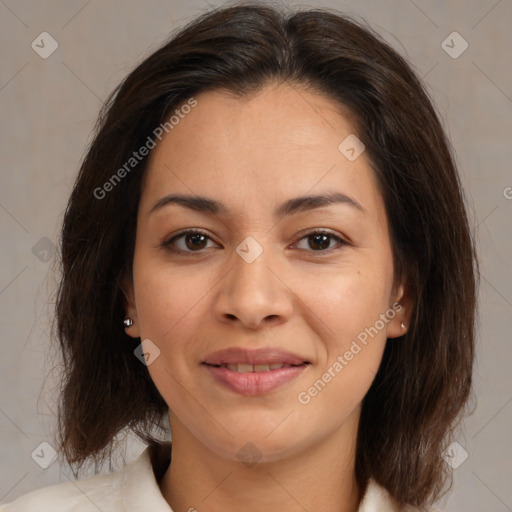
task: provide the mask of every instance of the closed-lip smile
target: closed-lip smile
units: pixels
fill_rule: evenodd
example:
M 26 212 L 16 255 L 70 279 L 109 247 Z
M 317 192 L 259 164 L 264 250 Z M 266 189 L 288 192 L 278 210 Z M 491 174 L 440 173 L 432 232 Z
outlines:
M 235 347 L 218 351 L 208 355 L 202 363 L 218 383 L 234 392 L 248 396 L 258 395 L 267 393 L 286 383 L 300 375 L 311 363 L 303 357 L 288 351 L 276 348 L 262 348 L 249 350 L 244 348 Z

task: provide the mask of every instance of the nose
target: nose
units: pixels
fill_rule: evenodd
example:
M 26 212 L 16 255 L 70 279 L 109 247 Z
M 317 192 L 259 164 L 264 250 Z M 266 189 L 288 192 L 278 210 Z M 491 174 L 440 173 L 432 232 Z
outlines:
M 284 278 L 282 267 L 269 248 L 263 249 L 262 244 L 258 244 L 263 251 L 254 260 L 250 252 L 255 250 L 254 241 L 249 246 L 241 244 L 231 259 L 232 265 L 221 282 L 215 301 L 215 316 L 220 322 L 225 323 L 239 324 L 247 328 L 255 330 L 269 324 L 278 325 L 289 319 L 293 313 L 293 292 Z M 249 250 L 244 253 L 244 248 Z

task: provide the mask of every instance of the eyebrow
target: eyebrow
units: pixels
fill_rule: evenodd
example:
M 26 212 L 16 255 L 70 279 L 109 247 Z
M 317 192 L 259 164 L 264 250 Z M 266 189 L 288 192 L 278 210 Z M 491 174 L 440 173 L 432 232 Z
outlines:
M 276 208 L 274 212 L 274 217 L 282 217 L 327 206 L 334 204 L 346 204 L 366 214 L 366 211 L 360 203 L 345 194 L 337 192 L 325 193 L 327 194 L 301 196 L 287 200 Z M 231 212 L 225 204 L 207 197 L 194 195 L 170 194 L 158 200 L 151 209 L 149 214 L 161 209 L 166 206 L 172 204 L 177 204 L 192 210 L 205 213 L 229 216 Z

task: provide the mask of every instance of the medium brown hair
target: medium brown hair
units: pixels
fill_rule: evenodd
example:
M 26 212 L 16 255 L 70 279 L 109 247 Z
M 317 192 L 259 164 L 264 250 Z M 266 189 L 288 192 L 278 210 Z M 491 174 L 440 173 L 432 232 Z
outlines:
M 58 416 L 58 447 L 68 463 L 80 467 L 87 459 L 100 460 L 112 455 L 115 437 L 122 431 L 133 431 L 147 444 L 156 442 L 154 427 L 164 430 L 168 408 L 134 350 L 141 341 L 130 338 L 123 329 L 124 299 L 120 284 L 131 272 L 134 250 L 137 212 L 147 161 L 147 156 L 98 198 L 97 192 L 182 104 L 198 93 L 221 88 L 241 97 L 258 91 L 269 83 L 287 83 L 326 95 L 336 104 L 350 112 L 358 136 L 364 144 L 386 206 L 393 252 L 395 285 L 405 275 L 413 301 L 410 329 L 403 337 L 387 344 L 379 370 L 363 402 L 357 441 L 356 477 L 363 491 L 371 476 L 401 504 L 422 506 L 439 498 L 451 473 L 441 457 L 445 442 L 459 423 L 471 390 L 478 276 L 478 266 L 463 193 L 450 146 L 431 99 L 409 64 L 367 25 L 330 9 L 285 12 L 270 6 L 241 4 L 206 12 L 180 30 L 132 71 L 108 98 L 100 114 L 94 137 L 83 162 L 65 213 L 61 237 L 62 273 L 56 306 L 56 334 L 63 359 L 62 391 Z

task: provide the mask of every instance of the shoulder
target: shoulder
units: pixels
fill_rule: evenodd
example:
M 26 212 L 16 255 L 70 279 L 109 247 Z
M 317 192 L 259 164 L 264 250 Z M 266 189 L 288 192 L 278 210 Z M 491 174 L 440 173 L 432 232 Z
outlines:
M 103 510 L 110 510 L 114 511 L 121 510 L 120 490 L 122 479 L 122 471 L 113 473 L 94 476 L 80 480 L 66 482 L 35 490 L 24 495 L 9 503 L 0 504 L 0 512 L 85 512 Z
M 422 510 L 409 506 L 402 509 L 399 506 L 386 489 L 380 485 L 372 478 L 370 478 L 361 503 L 358 512 L 428 512 L 440 512 L 434 508 L 424 509 Z
M 62 483 L 36 490 L 24 495 L 9 503 L 0 504 L 0 512 L 96 512 L 100 511 L 121 512 L 128 510 L 159 512 L 172 512 L 160 491 L 157 479 L 167 467 L 170 462 L 171 442 L 149 446 L 133 461 L 125 465 L 121 471 L 86 478 Z

